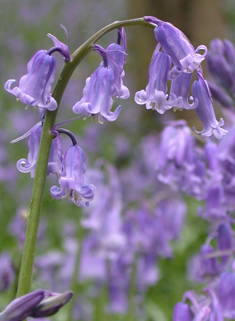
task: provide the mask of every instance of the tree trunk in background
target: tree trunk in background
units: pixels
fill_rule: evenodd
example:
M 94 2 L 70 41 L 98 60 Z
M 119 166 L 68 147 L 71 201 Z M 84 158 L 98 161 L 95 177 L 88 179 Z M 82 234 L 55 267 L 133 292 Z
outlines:
M 128 17 L 133 18 L 139 17 L 147 15 L 155 16 L 162 20 L 170 22 L 186 34 L 195 48 L 200 45 L 203 44 L 208 47 L 211 40 L 216 37 L 222 38 L 226 37 L 226 26 L 224 22 L 222 8 L 223 2 L 219 0 L 127 0 Z M 129 64 L 135 72 L 135 76 L 134 80 L 133 89 L 137 91 L 146 87 L 148 76 L 148 70 L 150 59 L 157 42 L 152 31 L 145 28 L 130 29 L 131 36 L 129 38 L 128 46 L 132 53 L 132 58 Z M 181 114 L 177 113 L 178 118 L 196 118 L 190 112 Z M 205 63 L 203 66 L 205 72 Z

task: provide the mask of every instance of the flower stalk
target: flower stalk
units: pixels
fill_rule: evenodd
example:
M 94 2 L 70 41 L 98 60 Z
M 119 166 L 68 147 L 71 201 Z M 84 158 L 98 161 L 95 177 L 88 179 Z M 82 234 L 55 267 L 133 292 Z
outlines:
M 103 28 L 92 36 L 73 53 L 69 62 L 65 61 L 65 64 L 62 70 L 53 92 L 52 96 L 57 103 L 58 108 L 56 110 L 52 111 L 47 110 L 44 121 L 40 145 L 31 198 L 28 214 L 28 221 L 25 240 L 18 283 L 17 298 L 30 292 L 33 273 L 34 261 L 37 239 L 37 234 L 39 225 L 45 182 L 47 173 L 47 169 L 50 152 L 52 141 L 54 137 L 50 132 L 55 124 L 57 114 L 62 97 L 66 87 L 74 71 L 78 65 L 89 52 L 93 50 L 93 45 L 103 36 L 109 32 L 117 28 L 129 26 L 142 26 L 154 29 L 155 25 L 147 22 L 142 17 L 137 19 L 133 19 L 115 22 Z

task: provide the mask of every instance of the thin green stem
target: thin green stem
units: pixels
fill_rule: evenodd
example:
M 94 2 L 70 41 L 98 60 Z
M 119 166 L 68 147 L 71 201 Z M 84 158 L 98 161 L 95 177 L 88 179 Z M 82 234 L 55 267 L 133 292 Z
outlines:
M 54 126 L 60 102 L 67 84 L 75 69 L 81 61 L 92 49 L 94 43 L 111 30 L 121 27 L 130 26 L 144 26 L 153 29 L 155 26 L 146 22 L 143 18 L 133 19 L 115 22 L 103 28 L 95 34 L 76 50 L 71 56 L 71 62 L 66 62 L 59 77 L 52 95 L 57 102 L 58 106 L 57 110 L 52 112 L 47 111 L 43 127 L 36 169 L 28 215 L 28 221 L 24 247 L 18 284 L 17 297 L 21 296 L 30 292 L 33 272 L 34 261 L 37 239 L 37 235 L 40 217 L 44 189 L 47 172 L 47 167 L 53 135 L 51 135 L 51 131 Z

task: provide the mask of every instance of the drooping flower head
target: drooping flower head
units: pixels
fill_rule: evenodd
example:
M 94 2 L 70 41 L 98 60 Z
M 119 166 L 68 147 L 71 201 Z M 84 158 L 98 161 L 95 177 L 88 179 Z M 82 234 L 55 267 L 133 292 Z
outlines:
M 213 107 L 213 104 L 210 90 L 206 81 L 201 71 L 197 71 L 197 79 L 192 86 L 192 90 L 193 98 L 198 100 L 198 107 L 195 109 L 203 125 L 203 130 L 199 132 L 195 130 L 197 133 L 201 133 L 201 136 L 206 136 L 204 137 L 210 136 L 213 134 L 217 139 L 221 139 L 223 135 L 227 134 L 227 130 L 221 128 L 224 124 L 223 118 L 220 118 L 219 123 L 216 119 Z
M 74 113 L 78 114 L 82 114 L 85 116 L 91 116 L 98 115 L 99 121 L 102 122 L 104 118 L 109 121 L 115 121 L 120 113 L 121 105 L 117 107 L 115 111 L 111 113 L 111 109 L 113 104 L 113 97 L 116 97 L 120 99 L 125 99 L 129 97 L 129 91 L 126 86 L 123 85 L 122 79 L 124 75 L 123 69 L 125 64 L 126 56 L 126 43 L 124 29 L 123 29 L 118 31 L 121 36 L 117 39 L 122 39 L 124 43 L 123 45 L 117 44 L 111 44 L 106 50 L 98 45 L 94 45 L 94 50 L 102 56 L 103 61 L 91 76 L 87 78 L 85 87 L 84 87 L 82 99 L 73 106 Z
M 170 74 L 172 79 L 176 77 L 181 72 L 192 72 L 198 68 L 203 60 L 204 60 L 207 53 L 207 49 L 204 45 L 199 46 L 196 51 L 186 36 L 177 28 L 170 23 L 162 21 L 154 17 L 148 16 L 144 18 L 148 22 L 156 24 L 158 26 L 154 29 L 154 33 L 157 40 L 161 45 L 164 52 L 170 56 L 174 65 L 173 69 L 172 69 Z M 204 50 L 204 54 L 202 55 L 197 52 L 200 50 Z
M 34 177 L 36 168 L 37 161 L 39 149 L 41 139 L 42 129 L 42 125 L 40 122 L 33 127 L 29 137 L 28 146 L 29 148 L 28 159 L 20 159 L 17 163 L 17 168 L 20 172 L 24 173 L 28 173 L 30 172 L 32 178 Z
M 235 304 L 234 300 L 235 292 L 235 274 L 231 272 L 225 271 L 227 272 L 222 273 L 219 279 L 217 289 L 217 293 L 220 305 L 221 305 L 223 312 L 225 318 L 234 319 L 235 317 Z
M 206 47 L 202 46 L 198 47 L 196 51 L 183 33 L 178 29 L 169 23 L 165 22 L 153 17 L 145 17 L 145 20 L 158 26 L 154 29 L 155 37 L 159 41 L 153 54 L 149 68 L 149 81 L 145 90 L 138 91 L 135 95 L 135 102 L 138 104 L 146 104 L 147 109 L 153 108 L 161 114 L 173 107 L 181 109 L 195 109 L 198 105 L 197 99 L 190 104 L 187 99 L 193 100 L 189 93 L 192 76 L 192 72 L 200 68 L 200 64 L 203 60 L 206 54 Z M 201 55 L 196 52 L 200 49 L 205 49 L 204 55 Z M 171 89 L 168 95 L 168 81 L 172 81 L 171 85 Z M 172 69 L 172 62 L 174 66 Z
M 174 309 L 173 317 L 173 321 L 183 321 L 181 320 L 190 321 L 207 321 L 205 320 L 223 321 L 223 316 L 222 312 L 221 307 L 215 294 L 210 288 L 204 290 L 205 294 L 199 296 L 198 297 L 194 291 L 188 291 L 184 294 L 183 298 L 183 302 L 177 303 Z M 190 301 L 188 302 L 185 301 Z
M 57 104 L 55 100 L 51 95 L 51 86 L 54 80 L 55 68 L 56 62 L 54 56 L 50 55 L 46 50 L 40 50 L 33 56 L 27 65 L 27 74 L 22 77 L 19 82 L 19 87 L 15 87 L 11 90 L 11 85 L 15 82 L 14 78 L 7 81 L 4 87 L 7 91 L 14 95 L 23 103 L 27 105 L 36 106 L 46 108 L 51 111 L 57 109 Z
M 86 158 L 85 151 L 76 144 L 69 146 L 63 158 L 61 174 L 60 173 L 59 180 L 60 188 L 54 186 L 50 189 L 52 197 L 59 200 L 63 198 L 70 197 L 77 206 L 88 206 L 90 201 L 93 199 L 95 191 L 95 186 L 91 184 L 86 184 L 86 179 L 85 175 L 86 169 L 86 163 L 85 165 Z
M 68 51 L 68 47 L 57 40 L 57 38 L 49 34 L 49 36 L 54 42 L 56 46 L 48 50 L 39 50 L 30 60 L 27 65 L 27 74 L 21 77 L 19 83 L 19 87 L 15 87 L 11 90 L 11 84 L 17 81 L 13 79 L 9 79 L 5 84 L 4 89 L 14 95 L 23 103 L 27 105 L 36 106 L 40 109 L 44 108 L 43 110 L 44 112 L 40 112 L 42 118 L 45 112 L 45 108 L 53 112 L 57 107 L 57 103 L 51 95 L 51 88 L 54 78 L 56 63 L 55 57 L 51 54 L 56 51 L 60 52 L 66 61 L 70 60 L 69 52 Z
M 28 159 L 23 159 L 25 158 L 20 159 L 17 163 L 17 168 L 20 172 L 25 173 L 31 173 L 31 178 L 33 178 L 35 174 L 36 167 L 41 138 L 43 125 L 40 121 L 32 129 L 22 136 L 11 142 L 16 142 L 28 136 L 29 135 L 28 147 L 29 147 Z M 62 164 L 61 163 L 62 159 L 61 144 L 61 138 L 58 132 L 56 136 L 53 140 L 50 153 L 48 163 L 47 175 L 52 174 L 60 173 Z
M 51 291 L 45 290 L 38 290 L 20 297 L 12 301 L 0 314 L 0 321 L 21 321 L 28 317 L 38 318 L 41 317 L 45 317 L 50 316 L 56 313 L 62 307 L 71 300 L 73 293 L 71 292 L 66 292 L 62 294 L 54 293 L 49 292 Z
M 135 94 L 135 102 L 140 105 L 145 104 L 147 109 L 154 109 L 161 114 L 168 110 L 172 107 L 174 102 L 168 100 L 167 90 L 167 86 L 168 74 L 170 70 L 171 66 L 171 60 L 170 56 L 164 53 L 159 51 L 160 47 L 157 46 L 153 54 L 150 65 L 149 70 L 149 82 L 145 90 L 141 90 Z

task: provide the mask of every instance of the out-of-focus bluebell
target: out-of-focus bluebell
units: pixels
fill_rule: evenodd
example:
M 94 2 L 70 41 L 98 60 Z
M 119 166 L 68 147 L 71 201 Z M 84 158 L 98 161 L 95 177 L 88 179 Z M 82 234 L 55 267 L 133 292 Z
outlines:
M 10 288 L 15 277 L 15 271 L 13 265 L 12 259 L 10 254 L 6 252 L 2 252 L 0 256 L 0 291 L 3 292 L 4 292 Z

